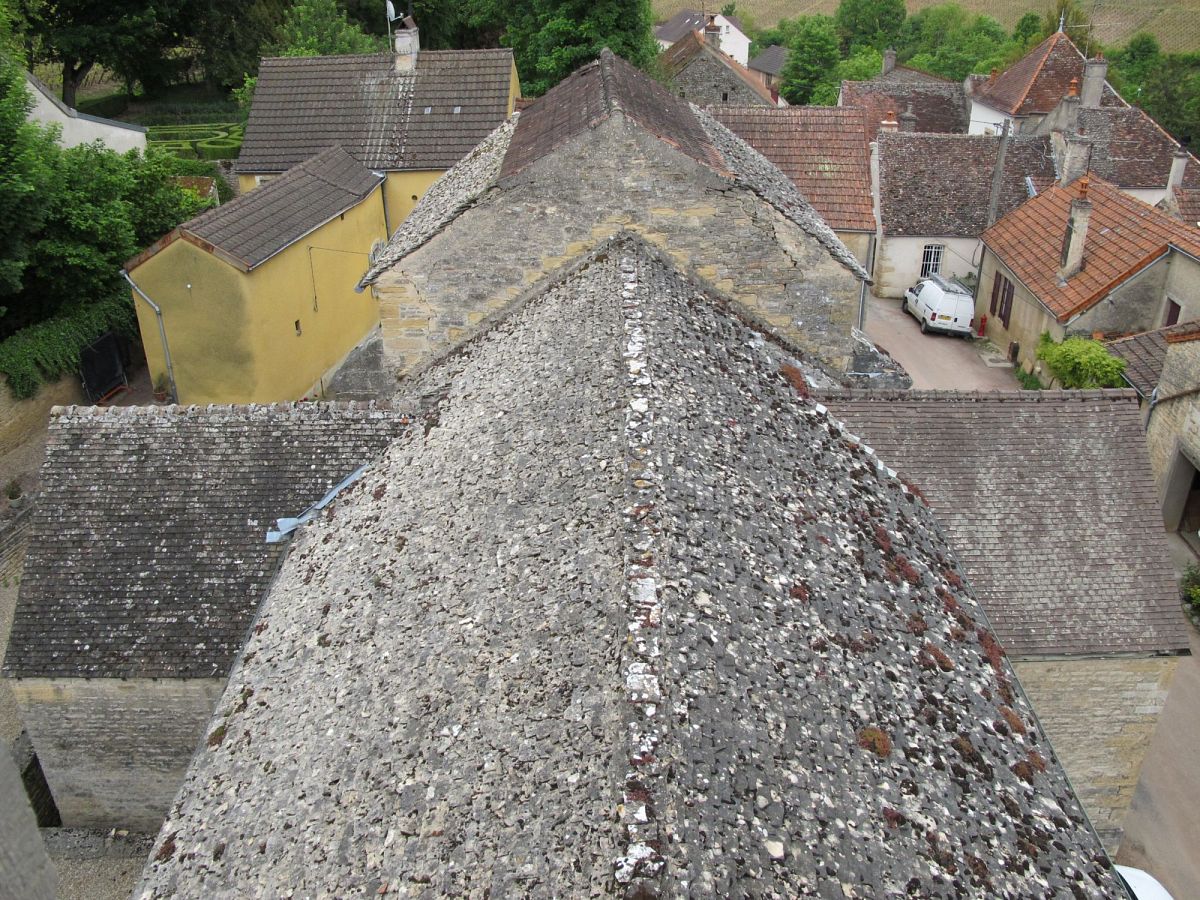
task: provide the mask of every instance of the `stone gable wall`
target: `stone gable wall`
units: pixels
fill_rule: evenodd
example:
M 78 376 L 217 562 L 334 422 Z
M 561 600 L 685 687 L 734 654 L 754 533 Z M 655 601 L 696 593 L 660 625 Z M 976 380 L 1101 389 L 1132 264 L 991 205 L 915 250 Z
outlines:
M 843 372 L 850 366 L 853 350 L 850 332 L 858 312 L 860 281 L 814 239 L 748 190 L 737 187 L 616 115 L 596 129 L 573 140 L 493 190 L 430 241 L 380 276 L 375 288 L 380 304 L 385 364 L 404 373 L 458 345 L 487 317 L 504 309 L 536 283 L 573 263 L 602 241 L 622 230 L 634 231 L 667 253 L 687 275 L 736 301 L 750 315 L 770 325 L 814 357 Z
M 19 679 L 10 682 L 65 827 L 115 827 L 141 831 L 157 831 L 179 786 L 223 688 L 224 678 L 181 680 L 137 679 Z M 129 755 L 130 747 L 138 747 L 136 765 Z
M 1115 854 L 1123 836 L 1123 824 L 1139 780 L 1142 765 L 1163 708 L 1178 657 L 1141 659 L 1079 659 L 1048 661 L 1024 660 L 1014 663 L 1018 677 L 1099 836 L 1110 854 Z
M 673 77 L 675 94 L 701 106 L 720 104 L 729 104 L 741 106 L 770 106 L 765 100 L 728 68 L 705 53 L 700 53 Z

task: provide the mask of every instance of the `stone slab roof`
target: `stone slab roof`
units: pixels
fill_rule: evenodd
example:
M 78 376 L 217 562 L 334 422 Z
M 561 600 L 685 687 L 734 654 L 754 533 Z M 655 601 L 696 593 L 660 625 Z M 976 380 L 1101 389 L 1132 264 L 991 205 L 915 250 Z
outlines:
M 669 43 L 673 43 L 680 40 L 688 34 L 704 27 L 707 23 L 708 15 L 703 11 L 691 9 L 684 9 L 677 13 L 668 20 L 654 28 L 655 37 Z M 739 20 L 733 16 L 724 16 L 730 23 L 740 31 L 744 31 Z
M 704 40 L 700 32 L 694 31 L 674 43 L 660 54 L 659 60 L 664 71 L 672 77 L 676 76 L 696 60 L 701 57 L 709 59 L 724 67 L 750 90 L 771 106 L 775 103 L 769 88 L 746 68 L 728 55 L 713 47 Z
M 923 84 L 927 85 L 944 84 L 956 84 L 952 80 L 918 69 L 903 65 L 895 65 L 891 71 L 875 76 L 867 82 L 875 85 L 894 84 Z
M 788 48 L 778 45 L 771 45 L 749 61 L 748 68 L 757 71 L 776 76 L 780 75 L 786 63 L 789 52 Z
M 1194 334 L 1200 326 L 1198 322 L 1186 322 L 1109 341 L 1107 345 L 1110 351 L 1125 360 L 1126 366 L 1123 376 L 1141 397 L 1149 397 L 1158 385 L 1165 361 L 1169 336 Z
M 380 453 L 405 427 L 406 418 L 389 409 L 368 404 L 291 404 L 278 406 L 102 409 L 77 407 L 56 410 L 51 419 L 41 492 L 3 671 L 10 677 L 168 678 L 222 677 L 227 673 L 281 559 L 283 544 L 266 545 L 265 534 L 278 518 L 298 515 L 354 470 Z
M 340 147 L 332 147 L 258 187 L 179 226 L 165 237 L 126 263 L 126 269 L 131 271 L 174 241 L 182 238 L 210 251 L 215 251 L 227 262 L 247 271 L 260 265 L 298 240 L 364 200 L 383 182 L 383 177 L 371 171 Z
M 510 49 L 465 50 L 420 51 L 414 71 L 395 72 L 393 53 L 341 56 L 268 58 L 261 61 L 256 89 L 236 170 L 240 173 L 278 173 L 332 146 L 342 146 L 369 168 L 395 170 L 447 170 L 507 117 L 513 56 Z
M 759 109 L 721 106 L 708 110 L 719 121 L 761 153 L 791 179 L 824 220 L 834 229 L 875 231 L 875 222 L 871 193 L 870 150 L 867 125 L 863 110 L 846 107 L 794 107 L 774 109 Z
M 900 82 L 872 80 L 864 82 L 842 81 L 841 105 L 862 108 L 866 114 L 870 139 L 874 140 L 879 131 L 879 126 L 890 114 L 897 117 L 910 109 L 915 117 L 916 132 L 959 134 L 966 134 L 969 123 L 969 105 L 961 85 L 942 82 Z
M 265 895 L 284 885 L 298 895 L 771 896 L 1122 896 L 1107 859 L 932 516 L 874 457 L 793 387 L 778 349 L 632 239 L 615 242 L 416 382 L 413 389 L 436 398 L 425 424 L 389 450 L 333 512 L 304 530 L 285 563 L 156 844 L 135 897 Z
M 1101 108 L 1078 110 L 1078 131 L 1090 140 L 1089 172 L 1125 189 L 1162 189 L 1166 187 L 1174 154 L 1181 146 L 1149 116 L 1137 107 Z M 1200 188 L 1200 161 L 1190 154 L 1184 170 L 1184 187 Z
M 965 574 L 1008 651 L 1019 656 L 1149 654 L 1187 650 L 1188 642 L 1136 398 L 1132 391 L 1071 391 L 970 394 L 915 392 L 831 393 L 823 400 L 847 425 L 925 495 L 961 559 Z
M 977 89 L 974 98 L 992 108 L 1013 116 L 1044 115 L 1053 110 L 1067 93 L 1073 79 L 1082 85 L 1086 59 L 1065 33 L 1060 31 L 1050 36 L 994 79 L 981 84 Z M 1106 82 L 1100 103 L 1105 106 L 1126 106 L 1124 102 Z
M 1082 177 L 1065 187 L 1054 185 L 1000 219 L 981 236 L 985 244 L 1060 322 L 1102 300 L 1113 288 L 1166 254 L 1172 245 L 1200 258 L 1200 228 L 1191 227 L 1128 195 L 1098 177 L 1087 179 L 1086 194 L 1093 206 L 1084 245 L 1083 269 L 1063 283 L 1058 277 L 1062 246 L 1072 203 L 1085 189 Z
M 994 169 L 997 163 L 1001 137 L 980 135 L 943 135 L 896 132 L 878 135 L 882 225 L 886 235 L 977 237 L 987 228 L 987 217 Z M 1025 177 L 1051 180 L 1055 175 L 1053 154 L 1049 137 L 1015 135 L 1010 138 L 1006 154 L 998 217 L 1016 208 L 1029 198 Z

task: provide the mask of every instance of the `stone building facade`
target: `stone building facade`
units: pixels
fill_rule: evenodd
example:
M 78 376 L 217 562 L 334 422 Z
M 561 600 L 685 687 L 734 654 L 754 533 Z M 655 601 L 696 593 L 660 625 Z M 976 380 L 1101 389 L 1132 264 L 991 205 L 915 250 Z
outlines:
M 725 104 L 737 106 L 777 106 L 777 95 L 749 70 L 701 38 L 699 32 L 693 32 L 673 45 L 661 55 L 660 62 L 664 70 L 670 77 L 673 89 L 679 97 L 701 106 Z
M 1163 506 L 1164 521 L 1168 529 L 1185 531 L 1193 535 L 1200 529 L 1200 491 L 1196 488 L 1200 470 L 1200 325 L 1167 340 L 1167 353 L 1147 423 L 1147 440 Z

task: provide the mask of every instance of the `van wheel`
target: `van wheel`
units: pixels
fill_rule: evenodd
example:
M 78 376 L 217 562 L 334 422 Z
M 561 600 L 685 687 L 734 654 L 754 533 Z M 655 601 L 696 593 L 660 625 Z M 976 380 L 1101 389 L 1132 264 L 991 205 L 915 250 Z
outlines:
M 928 324 L 927 320 L 922 317 L 920 324 L 920 329 L 922 333 L 928 333 Z
M 907 301 L 906 297 L 902 299 L 901 311 L 906 314 L 910 313 L 907 305 Z

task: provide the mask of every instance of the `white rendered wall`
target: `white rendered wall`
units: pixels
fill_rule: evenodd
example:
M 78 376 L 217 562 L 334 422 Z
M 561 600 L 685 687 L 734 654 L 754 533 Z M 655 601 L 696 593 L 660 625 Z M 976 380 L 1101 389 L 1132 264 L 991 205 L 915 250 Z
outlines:
M 61 128 L 61 144 L 65 147 L 71 147 L 97 140 L 115 151 L 125 152 L 131 149 L 145 150 L 146 144 L 146 132 L 136 127 L 124 127 L 81 115 L 77 117 L 70 116 L 32 84 L 27 82 L 27 86 L 35 102 L 29 118 L 44 124 L 58 124 Z
M 975 275 L 982 250 L 977 238 L 907 237 L 889 237 L 885 235 L 877 252 L 874 276 L 873 294 L 880 297 L 898 298 L 919 280 L 924 247 L 928 244 L 941 244 L 945 246 L 940 273 L 947 277 Z

